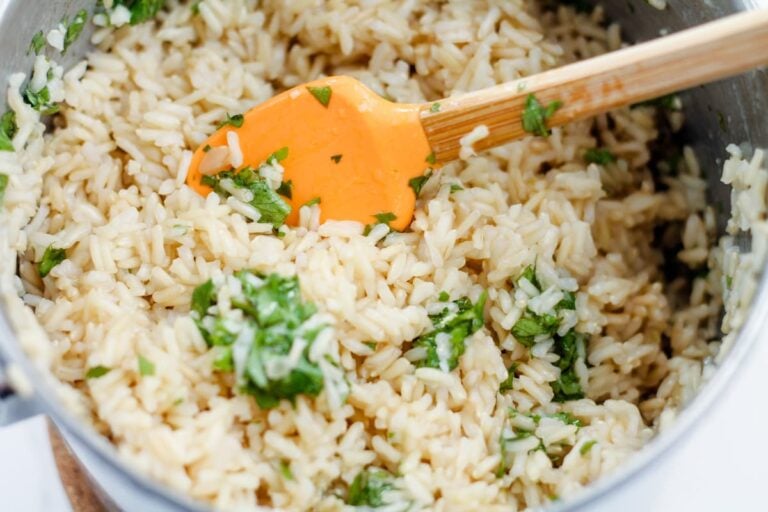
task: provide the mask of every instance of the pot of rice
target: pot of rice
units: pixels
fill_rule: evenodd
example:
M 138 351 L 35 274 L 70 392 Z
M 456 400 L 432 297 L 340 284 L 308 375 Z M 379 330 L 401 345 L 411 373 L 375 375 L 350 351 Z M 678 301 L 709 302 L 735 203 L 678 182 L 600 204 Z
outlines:
M 712 407 L 766 325 L 766 198 L 768 126 L 765 121 L 768 80 L 764 71 L 643 103 L 520 141 L 448 165 L 421 183 L 414 220 L 404 232 L 340 221 L 319 222 L 322 203 L 301 207 L 299 226 L 278 226 L 249 218 L 215 192 L 204 199 L 184 184 L 192 153 L 220 123 L 289 88 L 325 75 L 353 75 L 379 94 L 400 102 L 425 102 L 509 81 L 758 5 L 755 1 L 700 3 L 631 0 L 600 5 L 576 1 L 355 1 L 147 0 L 50 2 L 8 1 L 0 11 L 4 42 L 0 70 L 6 102 L 0 130 L 0 181 L 3 198 L 0 229 L 0 351 L 8 382 L 56 421 L 102 488 L 107 507 L 130 510 L 456 510 L 595 509 L 613 502 Z M 264 179 L 279 187 L 283 168 L 273 160 Z

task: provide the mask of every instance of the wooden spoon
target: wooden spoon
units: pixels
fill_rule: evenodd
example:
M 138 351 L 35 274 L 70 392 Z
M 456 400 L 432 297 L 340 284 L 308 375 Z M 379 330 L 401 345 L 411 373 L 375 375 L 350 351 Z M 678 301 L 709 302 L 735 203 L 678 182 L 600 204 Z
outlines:
M 482 124 L 488 128 L 488 135 L 474 144 L 475 151 L 491 148 L 533 133 L 546 134 L 549 128 L 708 82 L 731 76 L 768 63 L 768 9 L 742 13 L 658 39 L 495 87 L 427 104 L 398 104 L 387 101 L 350 77 L 328 77 L 287 91 L 258 106 L 218 130 L 195 152 L 187 177 L 187 184 L 204 195 L 212 190 L 201 182 L 202 174 L 211 175 L 232 167 L 246 166 L 257 167 L 275 153 L 285 169 L 285 182 L 291 181 L 290 198 L 286 198 L 293 208 L 286 222 L 296 224 L 300 206 L 312 200 L 321 200 L 321 219 L 343 219 L 369 223 L 387 221 L 393 229 L 402 230 L 411 223 L 416 197 L 410 181 L 425 174 L 428 168 L 456 159 L 460 151 L 460 139 Z M 233 145 L 239 143 L 242 159 Z

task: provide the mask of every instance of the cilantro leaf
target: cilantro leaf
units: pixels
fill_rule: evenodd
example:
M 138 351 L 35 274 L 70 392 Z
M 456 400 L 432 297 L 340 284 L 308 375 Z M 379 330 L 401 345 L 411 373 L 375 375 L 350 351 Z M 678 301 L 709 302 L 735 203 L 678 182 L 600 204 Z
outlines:
M 597 442 L 596 440 L 588 440 L 580 447 L 579 452 L 582 456 L 586 456 Z
M 17 126 L 15 120 L 15 112 L 11 111 L 7 111 L 0 119 L 0 151 L 8 151 L 12 152 L 15 151 L 12 140 L 17 131 Z
M 517 341 L 527 347 L 532 347 L 535 342 L 534 337 L 541 335 L 551 335 L 555 334 L 559 326 L 560 321 L 556 316 L 549 314 L 538 315 L 527 309 L 522 317 L 513 325 L 511 332 Z
M 31 41 L 29 49 L 27 53 L 31 53 L 33 52 L 37 55 L 39 55 L 41 51 L 44 47 L 46 43 L 45 35 L 42 30 L 35 33 Z
M 326 86 L 318 87 L 308 86 L 307 88 L 310 93 L 315 97 L 320 104 L 327 108 L 331 100 L 332 94 L 332 90 L 330 86 Z
M 448 305 L 440 312 L 430 316 L 434 329 L 416 338 L 413 343 L 413 348 L 420 348 L 424 350 L 424 358 L 415 361 L 416 366 L 436 368 L 446 371 L 451 371 L 457 367 L 459 359 L 466 349 L 465 339 L 477 331 L 484 325 L 484 308 L 488 293 L 484 290 L 474 305 L 468 297 L 461 298 Z
M 292 199 L 292 189 L 293 185 L 292 180 L 291 180 L 281 182 L 280 186 L 276 190 L 277 194 L 281 195 L 288 198 L 288 199 Z
M 279 464 L 279 470 L 282 477 L 287 480 L 293 480 L 294 478 L 293 474 L 291 470 L 289 462 L 285 461 L 286 460 L 281 460 Z
M 409 185 L 413 190 L 416 198 L 418 198 L 424 186 L 433 174 L 431 170 L 422 176 L 415 177 L 409 180 Z
M 577 418 L 568 412 L 563 411 L 553 414 L 552 417 L 558 419 L 563 423 L 567 425 L 573 425 L 579 427 L 583 426 L 581 420 Z
M 84 28 L 88 18 L 88 13 L 84 8 L 76 14 L 71 23 L 67 26 L 62 53 L 66 53 L 67 49 L 76 41 L 81 34 Z
M 260 177 L 259 173 L 252 168 L 246 167 L 238 171 L 225 171 L 213 176 L 203 176 L 203 183 L 213 188 L 216 193 L 223 197 L 228 197 L 230 193 L 221 187 L 221 180 L 230 179 L 235 187 L 250 191 L 253 196 L 249 204 L 259 211 L 261 215 L 259 221 L 272 224 L 276 230 L 284 223 L 291 210 L 290 205 L 283 200 L 276 191 L 272 189 L 267 181 Z
M 130 25 L 136 25 L 155 18 L 165 4 L 165 0 L 116 0 L 114 3 L 115 6 L 122 5 L 128 8 L 131 13 Z
M 586 151 L 584 155 L 584 159 L 589 163 L 594 163 L 600 165 L 605 165 L 616 162 L 617 158 L 610 150 L 598 148 L 591 148 Z
M 233 116 L 227 113 L 225 119 L 218 124 L 217 129 L 220 129 L 226 126 L 231 126 L 237 128 L 243 127 L 244 122 L 244 118 L 243 114 L 237 114 Z
M 642 107 L 654 107 L 668 111 L 677 111 L 681 110 L 681 102 L 679 97 L 676 93 L 673 93 L 641 102 L 632 105 L 631 108 Z
M 24 95 L 25 102 L 43 115 L 51 115 L 59 111 L 60 107 L 58 104 L 51 102 L 49 90 L 47 86 L 40 90 L 41 91 L 34 92 L 27 86 Z
M 138 366 L 139 372 L 141 376 L 151 376 L 155 374 L 155 365 L 150 361 L 140 354 L 138 357 Z
M 541 104 L 533 94 L 529 94 L 526 98 L 524 109 L 522 116 L 522 125 L 524 130 L 529 133 L 543 137 L 548 137 L 551 133 L 547 125 L 547 120 L 552 117 L 557 110 L 563 106 L 562 101 L 554 101 L 545 107 Z
M 435 113 L 439 112 L 441 108 L 441 104 L 438 102 L 434 102 L 430 107 L 430 111 L 431 113 Z
M 244 393 L 253 395 L 259 407 L 264 409 L 275 407 L 283 399 L 293 400 L 299 394 L 317 396 L 324 388 L 324 377 L 319 365 L 308 359 L 310 347 L 324 326 L 308 329 L 303 326 L 316 311 L 314 304 L 302 301 L 298 278 L 281 276 L 277 274 L 264 275 L 248 271 L 238 271 L 234 275 L 242 292 L 231 298 L 231 307 L 242 312 L 237 322 L 218 313 L 212 314 L 211 306 L 216 305 L 218 293 L 213 281 L 206 281 L 194 291 L 192 298 L 192 316 L 208 345 L 216 350 L 215 370 L 226 372 L 237 370 L 239 390 Z M 247 353 L 240 359 L 235 359 L 235 341 L 240 344 L 242 335 L 248 343 Z M 306 344 L 298 357 L 292 353 L 294 344 L 300 339 Z M 275 373 L 275 368 L 287 368 L 283 371 Z
M 500 383 L 499 392 L 503 392 L 505 391 L 512 390 L 514 381 L 515 373 L 518 367 L 518 363 L 512 363 L 508 369 L 508 375 L 506 379 Z
M 0 207 L 3 206 L 5 193 L 8 185 L 9 179 L 8 175 L 2 174 L 0 174 Z
M 384 470 L 375 469 L 361 471 L 354 479 L 348 493 L 347 502 L 349 505 L 358 506 L 379 507 L 387 504 L 384 496 L 384 492 L 394 489 L 394 480 L 392 475 Z
M 51 271 L 56 266 L 66 259 L 66 253 L 65 249 L 55 248 L 52 245 L 47 247 L 41 260 L 38 267 L 38 270 L 40 277 L 46 277 Z
M 283 147 L 271 154 L 267 159 L 267 164 L 272 164 L 277 162 L 281 162 L 287 158 L 289 153 L 289 147 Z
M 541 285 L 537 277 L 536 272 L 536 265 L 528 265 L 524 270 L 522 274 L 518 277 L 517 282 L 524 278 L 532 284 L 537 290 L 541 291 L 542 289 Z
M 111 371 L 110 368 L 103 366 L 99 365 L 88 369 L 85 375 L 85 379 L 92 379 L 99 378 L 105 375 Z
M 426 157 L 425 161 L 430 164 L 432 165 L 436 164 L 437 159 L 436 156 L 435 152 L 433 151 Z
M 319 197 L 315 197 L 306 202 L 303 206 L 311 207 L 315 205 L 317 205 L 321 203 L 321 198 Z

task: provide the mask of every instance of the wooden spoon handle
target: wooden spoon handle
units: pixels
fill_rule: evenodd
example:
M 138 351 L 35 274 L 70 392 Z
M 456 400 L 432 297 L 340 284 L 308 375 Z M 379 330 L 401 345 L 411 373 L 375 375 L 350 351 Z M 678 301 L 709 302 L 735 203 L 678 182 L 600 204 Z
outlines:
M 553 101 L 562 101 L 562 106 L 548 121 L 548 126 L 558 126 L 624 106 L 735 75 L 768 63 L 768 8 L 735 15 L 658 39 L 515 81 L 457 97 L 423 105 L 420 118 L 426 134 L 438 161 L 445 162 L 458 158 L 460 139 L 480 124 L 489 127 L 489 136 L 475 143 L 475 151 L 491 148 L 528 135 L 523 129 L 522 119 L 526 97 L 532 93 L 544 107 Z

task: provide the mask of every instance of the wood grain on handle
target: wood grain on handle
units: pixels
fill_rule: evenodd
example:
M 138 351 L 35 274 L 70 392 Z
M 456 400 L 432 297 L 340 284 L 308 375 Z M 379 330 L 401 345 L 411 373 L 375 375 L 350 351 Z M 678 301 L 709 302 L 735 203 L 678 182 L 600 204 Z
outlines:
M 543 106 L 558 99 L 564 104 L 548 122 L 548 126 L 558 126 L 617 108 L 735 75 L 768 63 L 768 8 L 735 15 L 665 37 L 515 81 L 461 96 L 440 101 L 440 111 L 431 113 L 431 103 L 423 106 L 421 120 L 430 144 L 440 162 L 456 159 L 460 149 L 459 140 L 478 125 L 487 125 L 490 135 L 474 144 L 476 150 L 487 149 L 528 135 L 522 128 L 522 114 L 526 97 L 533 93 Z

